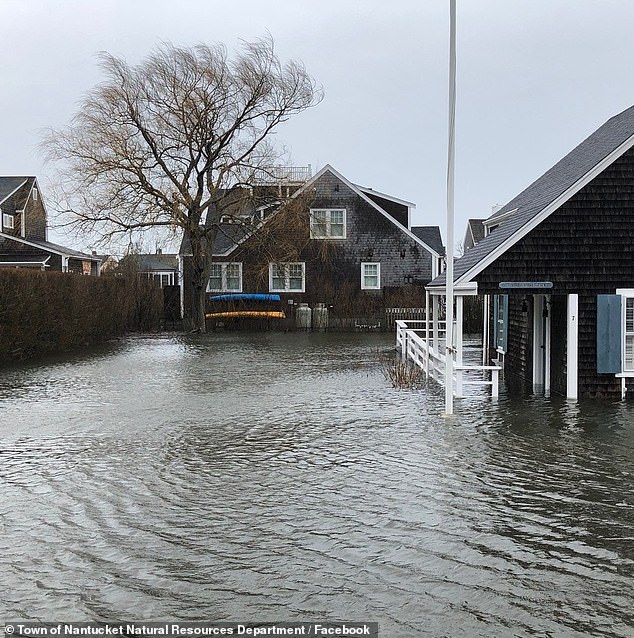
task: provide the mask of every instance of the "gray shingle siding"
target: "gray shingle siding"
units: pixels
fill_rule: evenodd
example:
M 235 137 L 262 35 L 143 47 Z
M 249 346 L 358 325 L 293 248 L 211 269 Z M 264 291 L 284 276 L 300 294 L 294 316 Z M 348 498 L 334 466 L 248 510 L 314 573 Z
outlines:
M 464 276 L 490 254 L 497 250 L 563 194 L 581 180 L 614 151 L 629 140 L 634 134 L 634 107 L 631 107 L 609 120 L 533 183 L 488 219 L 492 221 L 501 217 L 500 225 L 455 263 L 454 279 L 457 280 Z M 431 285 L 445 286 L 445 276 L 441 275 Z M 504 215 L 517 209 L 517 211 L 504 220 Z

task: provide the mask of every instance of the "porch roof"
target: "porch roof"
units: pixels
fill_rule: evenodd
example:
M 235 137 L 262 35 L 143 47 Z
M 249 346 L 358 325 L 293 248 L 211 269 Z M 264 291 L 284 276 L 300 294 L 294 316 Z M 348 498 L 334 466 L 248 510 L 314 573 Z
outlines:
M 468 282 L 529 232 L 634 145 L 634 105 L 621 113 L 611 118 L 545 173 L 488 219 L 487 226 L 494 225 L 499 219 L 499 225 L 454 263 L 454 280 L 456 284 Z M 431 282 L 429 288 L 445 288 L 446 276 L 444 272 Z

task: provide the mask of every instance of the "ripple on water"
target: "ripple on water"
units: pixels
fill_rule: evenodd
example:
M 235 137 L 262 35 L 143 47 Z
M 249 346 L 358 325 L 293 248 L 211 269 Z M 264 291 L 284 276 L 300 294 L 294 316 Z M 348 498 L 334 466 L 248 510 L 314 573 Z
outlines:
M 458 402 L 455 418 L 442 418 L 443 392 L 432 384 L 415 391 L 392 389 L 376 363 L 391 341 L 373 335 L 224 335 L 132 339 L 89 357 L 5 370 L 0 377 L 0 483 L 0 605 L 6 617 L 60 619 L 287 620 L 337 618 L 378 620 L 385 635 L 554 636 L 629 636 L 634 619 L 631 593 L 634 582 L 634 420 L 629 406 L 568 403 L 541 399 Z

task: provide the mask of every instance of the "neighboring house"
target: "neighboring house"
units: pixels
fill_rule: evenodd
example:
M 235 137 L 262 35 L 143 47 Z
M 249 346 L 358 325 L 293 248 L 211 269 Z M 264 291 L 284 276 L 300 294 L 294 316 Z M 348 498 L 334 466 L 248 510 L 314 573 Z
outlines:
M 412 233 L 421 240 L 424 244 L 428 246 L 437 254 L 441 257 L 445 257 L 445 248 L 442 239 L 440 229 L 438 226 L 416 226 L 411 228 Z M 441 269 L 438 265 L 438 272 L 440 272 L 444 269 L 444 265 Z M 438 264 L 445 264 L 442 261 Z
M 95 255 L 89 255 L 47 241 L 47 215 L 44 203 L 35 177 L 0 177 L 0 209 L 1 213 L 0 240 L 0 267 L 35 268 L 52 271 L 99 275 L 100 258 Z
M 117 269 L 119 262 L 117 258 L 112 255 L 97 255 L 97 252 L 93 250 L 91 255 L 98 257 L 100 261 L 100 272 L 101 274 L 114 272 Z
M 470 219 L 468 220 L 462 247 L 463 251 L 463 254 L 472 248 L 484 238 L 485 234 L 485 228 L 484 224 L 485 220 L 481 219 Z
M 178 255 L 174 254 L 164 254 L 160 248 L 153 254 L 141 254 L 133 256 L 140 276 L 155 280 L 159 284 L 161 288 L 168 286 L 178 286 L 180 282 L 179 276 Z
M 314 176 L 293 188 L 290 199 L 274 207 L 246 206 L 247 215 L 260 221 L 256 231 L 228 219 L 221 225 L 214 247 L 213 265 L 208 287 L 208 293 L 234 292 L 279 293 L 286 305 L 326 303 L 334 317 L 364 317 L 376 315 L 387 306 L 421 306 L 423 302 L 423 287 L 441 271 L 444 251 L 438 227 L 421 227 L 419 237 L 409 227 L 413 203 L 353 184 L 328 164 Z M 183 271 L 184 308 L 190 303 L 191 288 L 188 284 L 191 255 L 188 241 L 185 236 L 180 252 Z
M 490 318 L 484 329 L 484 350 L 487 357 L 492 355 L 503 361 L 507 380 L 522 379 L 537 392 L 553 392 L 569 397 L 622 397 L 634 382 L 634 110 L 633 106 L 609 120 L 543 175 L 488 219 L 484 224 L 488 234 L 455 263 L 454 278 L 457 297 L 476 294 L 484 298 L 484 308 Z M 445 295 L 445 275 L 434 280 L 427 289 L 433 295 Z

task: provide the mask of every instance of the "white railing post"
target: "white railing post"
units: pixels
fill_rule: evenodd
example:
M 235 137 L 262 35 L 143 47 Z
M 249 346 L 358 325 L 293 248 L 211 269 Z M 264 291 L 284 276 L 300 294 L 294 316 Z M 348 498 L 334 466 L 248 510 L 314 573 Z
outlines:
M 447 357 L 451 357 L 456 361 L 452 376 L 452 386 L 455 381 L 455 387 L 454 396 L 459 397 L 465 396 L 465 386 L 491 386 L 491 398 L 497 398 L 499 394 L 499 374 L 502 367 L 490 365 L 465 365 L 463 358 L 463 347 L 461 329 L 456 330 L 455 354 L 451 352 L 444 353 L 444 348 L 435 350 L 432 345 L 435 336 L 438 341 L 446 338 L 446 322 L 436 321 L 436 330 L 433 331 L 427 320 L 396 320 L 396 345 L 405 359 L 410 360 L 425 373 L 426 377 L 430 377 L 442 385 L 446 380 L 446 373 Z M 458 319 L 462 314 L 458 308 Z M 457 300 L 457 306 L 462 305 Z
M 499 394 L 499 368 L 494 368 L 491 372 L 491 394 L 492 398 L 498 398 Z

